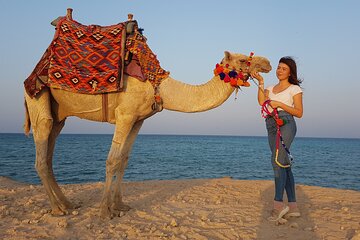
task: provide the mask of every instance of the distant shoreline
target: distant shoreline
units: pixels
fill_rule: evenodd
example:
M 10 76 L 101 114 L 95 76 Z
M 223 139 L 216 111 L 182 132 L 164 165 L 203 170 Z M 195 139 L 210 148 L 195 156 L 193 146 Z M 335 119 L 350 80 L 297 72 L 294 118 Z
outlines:
M 194 134 L 159 134 L 141 133 L 137 135 L 150 136 L 189 136 L 210 137 L 240 137 L 249 138 L 247 137 L 254 138 L 267 138 L 267 136 L 259 136 L 231 135 L 214 135 Z M 360 137 L 320 137 L 302 136 L 298 136 L 295 138 L 308 139 L 339 139 L 360 140 Z M 60 135 L 114 135 L 111 133 L 60 133 Z M 18 132 L 8 133 L 2 132 L 0 135 L 3 134 L 24 134 L 25 137 L 25 133 Z M 31 137 L 32 133 L 30 133 Z

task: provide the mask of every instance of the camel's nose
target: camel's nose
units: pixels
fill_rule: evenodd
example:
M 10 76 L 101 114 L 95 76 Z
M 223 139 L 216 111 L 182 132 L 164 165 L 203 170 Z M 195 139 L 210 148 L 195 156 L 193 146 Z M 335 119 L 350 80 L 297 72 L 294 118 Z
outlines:
M 262 67 L 263 72 L 265 72 L 266 73 L 271 71 L 272 69 L 272 67 L 269 61 L 267 61 L 266 66 Z

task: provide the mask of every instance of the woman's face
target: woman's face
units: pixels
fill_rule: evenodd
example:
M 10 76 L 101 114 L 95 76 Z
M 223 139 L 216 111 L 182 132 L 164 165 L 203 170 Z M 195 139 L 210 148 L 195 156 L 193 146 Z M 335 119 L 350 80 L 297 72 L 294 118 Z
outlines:
M 289 66 L 283 63 L 279 63 L 278 68 L 277 66 L 276 74 L 277 78 L 281 81 L 284 80 L 288 80 L 288 79 L 290 75 L 290 70 Z

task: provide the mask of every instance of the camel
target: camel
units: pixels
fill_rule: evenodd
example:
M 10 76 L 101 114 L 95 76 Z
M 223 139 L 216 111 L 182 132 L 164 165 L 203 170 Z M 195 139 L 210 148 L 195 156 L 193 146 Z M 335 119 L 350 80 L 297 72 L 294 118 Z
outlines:
M 53 214 L 58 215 L 67 214 L 72 205 L 62 192 L 57 183 L 53 172 L 52 163 L 54 148 L 56 139 L 64 126 L 67 117 L 73 116 L 83 119 L 100 122 L 104 122 L 102 109 L 103 103 L 101 94 L 82 94 L 64 90 L 46 87 L 35 97 L 31 97 L 25 90 L 25 133 L 29 134 L 31 126 L 36 149 L 35 167 L 48 196 Z M 154 86 L 147 81 L 140 81 L 134 77 L 124 75 L 124 91 L 108 93 L 107 103 L 108 107 L 106 122 L 116 125 L 110 150 L 106 162 L 106 177 L 99 215 L 103 218 L 110 218 L 117 215 L 122 211 L 126 211 L 131 208 L 123 202 L 122 196 L 121 185 L 132 147 L 144 120 L 157 113 L 160 109 L 154 108 Z M 211 80 L 201 85 L 191 85 L 175 80 L 169 76 L 162 80 L 158 88 L 158 94 L 162 100 L 162 109 L 190 113 L 206 111 L 218 107 L 228 99 L 235 89 L 231 84 L 221 80 L 216 74 Z M 220 63 L 231 66 L 238 71 L 245 69 L 249 72 L 254 71 L 267 73 L 271 70 L 271 66 L 266 57 L 254 56 L 249 67 L 247 63 L 248 55 L 236 54 L 225 51 L 225 56 Z

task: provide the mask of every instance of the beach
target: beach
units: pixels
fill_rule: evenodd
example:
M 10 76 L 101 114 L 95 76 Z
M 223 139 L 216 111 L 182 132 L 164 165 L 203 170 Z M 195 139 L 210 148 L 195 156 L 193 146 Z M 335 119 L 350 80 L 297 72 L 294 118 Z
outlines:
M 235 180 L 228 177 L 212 179 L 174 180 L 123 182 L 123 202 L 133 207 L 130 211 L 122 213 L 114 218 L 103 220 L 98 216 L 98 212 L 104 183 L 100 182 L 81 184 L 64 184 L 60 185 L 68 199 L 78 207 L 63 216 L 53 216 L 50 212 L 50 206 L 42 185 L 34 185 L 17 182 L 5 177 L 0 177 L 0 239 L 7 239 L 335 239 L 360 239 L 360 191 L 301 185 L 297 185 L 297 192 L 299 207 L 303 216 L 299 218 L 290 218 L 282 224 L 268 220 L 272 206 L 273 192 L 273 182 L 268 180 Z

